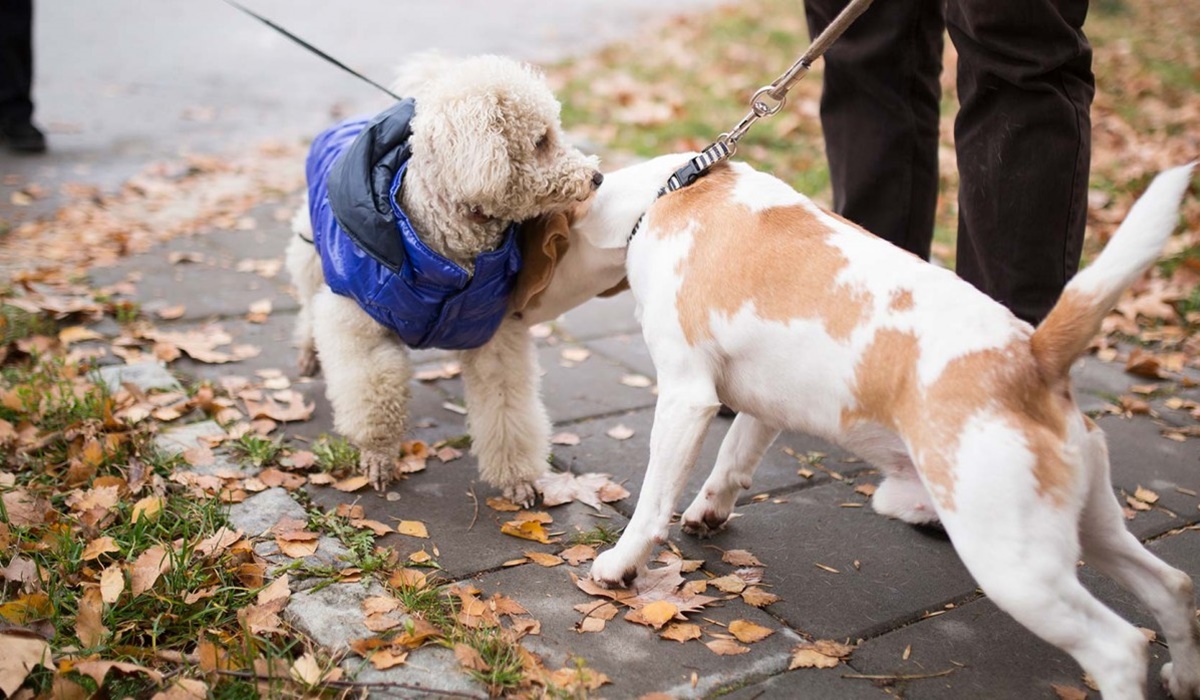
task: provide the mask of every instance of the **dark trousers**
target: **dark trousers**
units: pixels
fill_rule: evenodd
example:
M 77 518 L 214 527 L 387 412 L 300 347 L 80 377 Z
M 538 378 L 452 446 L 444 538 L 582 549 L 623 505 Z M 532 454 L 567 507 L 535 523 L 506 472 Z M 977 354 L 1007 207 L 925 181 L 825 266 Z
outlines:
M 31 121 L 33 110 L 31 96 L 33 67 L 32 44 L 32 0 L 0 0 L 0 125 Z
M 924 258 L 929 258 L 938 189 L 938 126 L 943 35 L 946 30 L 958 52 L 957 85 L 960 106 L 954 129 L 959 175 L 958 274 L 1026 320 L 1037 324 L 1047 313 L 1078 266 L 1086 218 L 1086 200 L 1090 153 L 1090 106 L 1094 90 L 1090 47 L 1082 31 L 1088 0 L 877 0 L 826 53 L 821 112 L 836 211 L 884 238 Z M 806 16 L 813 37 L 827 25 L 849 0 L 805 0 Z

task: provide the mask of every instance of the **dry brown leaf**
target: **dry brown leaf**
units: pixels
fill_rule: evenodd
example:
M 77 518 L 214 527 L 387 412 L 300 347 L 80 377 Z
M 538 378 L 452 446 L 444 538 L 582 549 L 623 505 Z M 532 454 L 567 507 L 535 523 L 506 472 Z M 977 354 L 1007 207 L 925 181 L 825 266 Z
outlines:
M 750 648 L 728 639 L 717 639 L 704 643 L 708 648 L 715 653 L 722 656 L 744 654 L 749 652 Z
M 1135 490 L 1134 497 L 1139 500 L 1152 505 L 1156 503 L 1159 499 L 1159 495 L 1156 493 L 1139 485 Z
M 0 645 L 6 650 L 0 656 L 0 690 L 9 698 L 15 697 L 16 691 L 24 682 L 30 672 L 39 665 L 51 669 L 55 668 L 49 645 L 44 639 L 33 634 L 14 629 L 0 631 Z
M 427 539 L 429 536 L 425 524 L 420 521 L 399 520 L 396 530 L 399 534 L 407 535 L 408 536 Z
M 85 548 L 82 557 L 82 561 L 89 561 L 98 558 L 104 554 L 109 553 L 113 553 L 121 551 L 113 538 L 108 536 L 104 536 L 92 540 Z
M 621 384 L 634 388 L 646 388 L 651 386 L 653 382 L 650 378 L 640 374 L 628 374 L 622 376 L 620 380 Z
M 789 665 L 789 670 L 800 668 L 833 668 L 853 651 L 854 647 L 829 640 L 815 640 L 817 641 L 801 643 L 794 649 L 792 659 Z
M 739 619 L 732 622 L 728 625 L 728 631 L 735 636 L 737 640 L 745 644 L 750 644 L 764 639 L 774 633 L 775 631 L 748 621 Z
M 454 644 L 454 654 L 460 665 L 469 670 L 485 672 L 491 669 L 477 649 L 462 643 Z
M 86 648 L 96 647 L 109 631 L 102 623 L 103 609 L 103 603 L 100 590 L 95 587 L 87 588 L 79 600 L 75 624 L 76 635 L 82 645 Z
M 739 549 L 725 551 L 722 556 L 722 561 L 738 567 L 761 567 L 765 565 L 748 551 Z
M 397 653 L 389 649 L 382 649 L 371 654 L 369 658 L 370 662 L 375 669 L 380 670 L 385 670 L 405 663 L 409 654 L 408 651 Z
M 608 474 L 590 473 L 578 476 L 568 472 L 547 472 L 536 480 L 535 487 L 542 493 L 544 506 L 551 507 L 571 502 L 576 500 L 592 507 L 598 511 L 602 509 L 602 503 L 615 501 L 628 497 L 629 491 L 611 481 Z
M 572 566 L 577 566 L 584 562 L 592 560 L 596 557 L 597 553 L 594 546 L 579 544 L 565 550 L 559 554 Z
M 562 359 L 574 363 L 583 362 L 591 356 L 591 352 L 585 348 L 576 346 L 568 347 L 562 349 L 561 354 Z
M 170 680 L 166 689 L 155 694 L 150 700 L 206 700 L 209 696 L 209 689 L 207 684 L 197 679 L 176 678 Z
M 369 519 L 358 518 L 349 520 L 349 524 L 354 527 L 360 529 L 369 529 L 377 536 L 382 536 L 396 531 L 391 527 L 378 521 Z
M 741 594 L 742 598 L 746 603 L 759 608 L 772 604 L 780 600 L 779 596 L 765 591 L 757 587 L 748 587 Z
M 558 556 L 552 554 L 530 551 L 526 551 L 525 556 L 540 566 L 549 568 L 564 564 L 564 560 Z
M 345 492 L 354 492 L 368 485 L 370 481 L 368 477 L 364 475 L 355 475 L 338 481 L 333 484 L 333 488 Z
M 149 496 L 141 499 L 135 503 L 131 513 L 131 522 L 136 523 L 143 518 L 152 521 L 158 516 L 161 511 L 165 501 L 161 497 L 153 496 Z
M 124 589 L 125 585 L 125 579 L 123 569 L 117 564 L 113 564 L 108 567 L 101 573 L 100 582 L 101 599 L 104 603 L 110 604 L 116 603 Z
M 703 636 L 701 629 L 698 625 L 690 623 L 680 623 L 677 622 L 669 624 L 666 628 L 659 636 L 672 641 L 684 642 L 695 639 L 699 639 Z
M 487 505 L 494 510 L 501 512 L 514 512 L 522 510 L 522 507 L 503 497 L 490 497 L 485 500 Z
M 735 575 L 731 574 L 709 580 L 707 583 L 724 593 L 735 594 L 741 594 L 747 587 L 747 582 Z
M 607 623 L 605 619 L 594 617 L 586 617 L 575 624 L 575 630 L 579 633 L 595 633 L 602 632 L 605 628 Z
M 171 559 L 168 552 L 161 546 L 155 545 L 142 552 L 132 564 L 129 569 L 131 594 L 136 597 L 151 589 L 161 574 L 171 570 Z

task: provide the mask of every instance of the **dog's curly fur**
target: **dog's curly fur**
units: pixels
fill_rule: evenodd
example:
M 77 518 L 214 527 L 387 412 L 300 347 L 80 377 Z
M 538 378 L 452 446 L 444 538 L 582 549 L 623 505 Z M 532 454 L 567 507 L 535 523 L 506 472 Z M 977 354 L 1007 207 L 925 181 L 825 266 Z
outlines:
M 470 272 L 475 257 L 500 245 L 508 224 L 564 209 L 588 198 L 599 183 L 597 161 L 565 143 L 559 120 L 560 106 L 540 74 L 531 67 L 495 55 L 453 59 L 427 53 L 406 63 L 394 91 L 417 99 L 417 111 L 412 123 L 411 157 L 399 201 L 424 243 Z M 287 263 L 302 303 L 296 330 L 301 374 L 310 375 L 323 366 L 336 428 L 361 450 L 360 466 L 378 489 L 387 485 L 406 425 L 411 371 L 406 348 L 394 333 L 373 321 L 353 300 L 336 295 L 325 285 L 317 253 L 311 243 L 311 226 L 305 205 L 292 221 L 297 235 L 287 249 Z M 491 342 L 462 354 L 470 427 L 483 478 L 519 503 L 531 502 L 535 494 L 532 483 L 547 467 L 549 420 L 541 403 L 534 347 L 523 322 L 507 318 Z

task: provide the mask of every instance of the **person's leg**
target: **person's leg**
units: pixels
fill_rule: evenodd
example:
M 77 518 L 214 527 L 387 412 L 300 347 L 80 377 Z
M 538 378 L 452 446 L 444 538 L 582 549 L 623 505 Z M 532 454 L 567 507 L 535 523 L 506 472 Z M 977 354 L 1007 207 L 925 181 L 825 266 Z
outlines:
M 937 156 L 943 21 L 939 0 L 889 0 L 873 4 L 825 54 L 821 117 L 831 175 L 835 211 L 880 236 L 924 258 L 929 257 L 938 187 Z M 849 0 L 806 0 L 805 7 L 810 33 L 814 38 L 830 22 Z
M 1 0 L 0 5 L 0 136 L 13 150 L 30 151 L 40 151 L 45 149 L 44 137 L 32 124 L 33 105 L 31 98 L 33 65 L 32 46 L 32 0 Z
M 955 128 L 960 183 L 957 273 L 1013 311 L 1018 317 L 1036 324 L 1045 316 L 1078 266 L 1086 217 L 1086 198 L 1090 153 L 1090 106 L 1094 90 L 1090 47 L 1082 31 L 1088 0 L 949 0 L 946 11 L 946 25 L 959 54 L 958 83 L 960 106 Z

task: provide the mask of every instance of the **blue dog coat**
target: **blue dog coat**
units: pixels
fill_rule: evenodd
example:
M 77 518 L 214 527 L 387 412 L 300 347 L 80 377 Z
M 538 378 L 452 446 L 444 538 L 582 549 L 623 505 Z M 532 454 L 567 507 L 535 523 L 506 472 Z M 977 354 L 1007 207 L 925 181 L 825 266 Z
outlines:
M 514 224 L 509 227 L 501 247 L 476 257 L 474 275 L 434 252 L 421 241 L 398 202 L 398 194 L 411 152 L 408 143 L 416 102 L 408 98 L 370 119 L 361 117 L 345 120 L 316 136 L 306 162 L 309 209 L 315 245 L 320 257 L 326 282 L 335 293 L 354 299 L 374 320 L 396 332 L 407 346 L 415 348 L 469 349 L 485 344 L 501 323 L 522 262 Z

